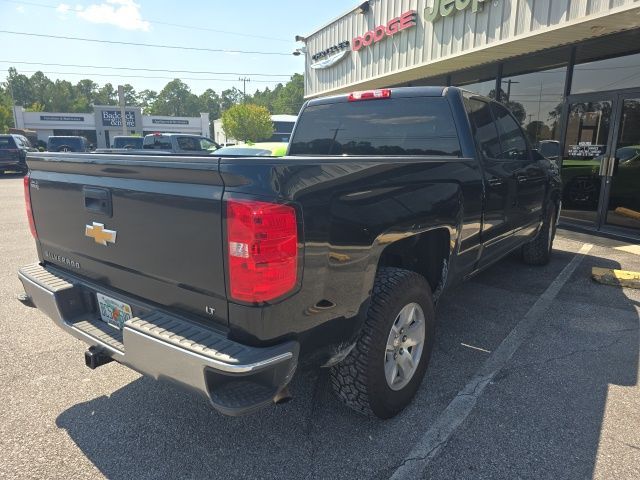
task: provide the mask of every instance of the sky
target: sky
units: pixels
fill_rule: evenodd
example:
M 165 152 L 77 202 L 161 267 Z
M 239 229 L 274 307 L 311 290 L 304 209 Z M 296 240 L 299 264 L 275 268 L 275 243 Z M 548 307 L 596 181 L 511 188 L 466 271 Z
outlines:
M 5 81 L 8 68 L 12 66 L 27 76 L 40 69 L 51 79 L 65 79 L 74 83 L 88 77 L 100 85 L 107 83 L 115 85 L 129 83 L 138 91 L 145 89 L 159 90 L 173 78 L 181 78 L 198 95 L 209 87 L 218 92 L 231 87 L 244 89 L 239 77 L 248 77 L 247 94 L 283 83 L 294 73 L 304 73 L 304 56 L 295 56 L 291 53 L 302 44 L 295 43 L 294 35 L 305 35 L 356 5 L 358 0 L 323 0 L 319 3 L 300 0 L 245 0 L 241 2 L 228 0 L 64 0 L 0 0 L 0 73 L 0 81 Z M 32 34 L 90 38 L 109 41 L 166 45 L 205 49 L 264 52 L 269 54 L 183 50 L 79 41 L 5 33 L 6 31 Z M 116 70 L 116 67 L 163 70 L 162 71 Z M 166 70 L 182 70 L 213 73 L 175 73 Z M 44 63 L 60 65 L 40 65 Z

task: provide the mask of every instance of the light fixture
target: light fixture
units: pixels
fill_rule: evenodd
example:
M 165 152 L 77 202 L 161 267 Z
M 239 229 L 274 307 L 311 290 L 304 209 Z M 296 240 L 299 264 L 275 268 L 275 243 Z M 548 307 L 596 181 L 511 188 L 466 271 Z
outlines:
M 296 35 L 295 37 L 295 41 L 298 42 L 306 42 L 306 37 L 304 37 L 300 35 Z
M 307 48 L 303 46 L 294 50 L 292 53 L 294 56 L 298 56 L 307 52 Z
M 370 9 L 370 6 L 369 1 L 365 1 L 356 8 L 355 11 L 358 14 L 363 14 L 367 13 Z

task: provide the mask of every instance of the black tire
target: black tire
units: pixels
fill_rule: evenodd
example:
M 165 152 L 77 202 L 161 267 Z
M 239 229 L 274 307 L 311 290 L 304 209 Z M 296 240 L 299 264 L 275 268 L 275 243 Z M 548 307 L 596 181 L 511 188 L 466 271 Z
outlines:
M 551 203 L 546 213 L 542 226 L 535 239 L 522 247 L 522 258 L 523 262 L 529 265 L 543 266 L 549 263 L 556 231 L 556 221 L 557 209 L 555 203 Z
M 371 301 L 362 330 L 354 348 L 342 362 L 331 368 L 330 377 L 333 389 L 339 398 L 349 407 L 362 414 L 386 419 L 395 416 L 412 401 L 421 383 L 427 368 L 433 345 L 435 326 L 434 306 L 430 287 L 426 279 L 417 273 L 397 268 L 381 268 L 376 276 Z M 412 303 L 416 303 L 423 309 L 425 324 L 425 338 L 421 355 L 414 372 L 409 381 L 403 388 L 396 390 L 390 388 L 385 376 L 385 360 L 387 341 L 392 327 L 402 308 Z

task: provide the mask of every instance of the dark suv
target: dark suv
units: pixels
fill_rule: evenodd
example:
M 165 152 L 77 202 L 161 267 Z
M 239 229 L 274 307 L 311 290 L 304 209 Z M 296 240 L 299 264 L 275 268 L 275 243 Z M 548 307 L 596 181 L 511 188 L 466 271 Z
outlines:
M 89 152 L 91 149 L 88 141 L 85 137 L 79 136 L 49 136 L 47 144 L 47 151 L 52 152 Z
M 35 151 L 28 139 L 22 135 L 14 134 L 5 134 L 0 136 L 0 174 L 9 170 L 21 172 L 27 172 L 27 167 L 25 161 L 27 152 Z

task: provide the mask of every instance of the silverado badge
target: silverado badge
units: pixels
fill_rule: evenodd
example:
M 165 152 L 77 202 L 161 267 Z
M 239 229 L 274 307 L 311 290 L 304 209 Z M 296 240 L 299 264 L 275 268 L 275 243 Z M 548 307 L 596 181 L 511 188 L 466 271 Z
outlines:
M 116 243 L 116 236 L 117 232 L 113 230 L 108 230 L 104 228 L 104 224 L 93 222 L 93 225 L 86 225 L 85 231 L 85 235 L 88 237 L 93 238 L 96 243 L 106 246 L 107 242 L 112 243 Z

